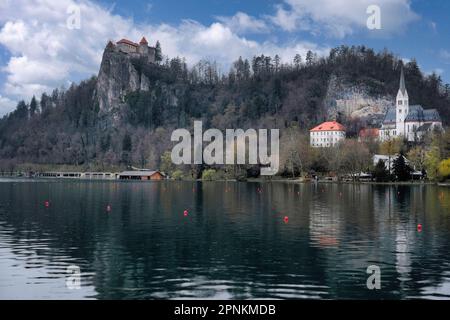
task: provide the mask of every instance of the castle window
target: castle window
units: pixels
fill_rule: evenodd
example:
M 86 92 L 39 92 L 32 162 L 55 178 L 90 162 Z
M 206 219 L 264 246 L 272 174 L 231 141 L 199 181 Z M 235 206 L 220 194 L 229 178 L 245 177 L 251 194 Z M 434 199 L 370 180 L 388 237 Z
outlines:
M 398 103 L 400 105 L 402 105 L 402 100 L 399 100 Z

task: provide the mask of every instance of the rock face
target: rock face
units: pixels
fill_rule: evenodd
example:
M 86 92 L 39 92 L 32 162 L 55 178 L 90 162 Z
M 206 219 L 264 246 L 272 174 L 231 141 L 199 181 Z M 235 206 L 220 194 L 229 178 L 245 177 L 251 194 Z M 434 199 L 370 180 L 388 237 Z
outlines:
M 141 90 L 146 91 L 150 90 L 150 83 L 148 78 L 137 70 L 133 64 L 131 55 L 117 51 L 112 48 L 107 46 L 104 52 L 97 80 L 96 90 L 96 94 L 99 104 L 100 114 L 106 121 L 115 123 L 121 119 L 121 108 L 124 104 L 126 94 L 135 91 Z
M 394 98 L 389 96 L 384 96 L 374 97 L 368 94 L 368 90 L 366 88 L 358 86 L 351 86 L 345 83 L 333 75 L 329 82 L 327 93 L 325 100 L 325 104 L 327 111 L 328 118 L 335 118 L 338 113 L 350 118 L 378 119 L 384 117 L 387 110 L 394 102 Z

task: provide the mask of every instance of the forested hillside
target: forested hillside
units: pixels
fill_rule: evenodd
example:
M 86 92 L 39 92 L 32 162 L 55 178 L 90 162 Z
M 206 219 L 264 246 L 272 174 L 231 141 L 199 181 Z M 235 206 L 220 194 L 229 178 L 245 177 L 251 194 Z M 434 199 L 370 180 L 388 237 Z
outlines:
M 190 69 L 182 58 L 169 59 L 159 64 L 147 64 L 138 59 L 131 60 L 132 66 L 139 76 L 148 79 L 145 90 L 137 90 L 123 93 L 120 104 L 103 109 L 99 108 L 97 78 L 93 77 L 67 89 L 56 89 L 50 94 L 45 94 L 28 102 L 20 101 L 16 110 L 0 120 L 0 166 L 10 169 L 19 163 L 66 165 L 77 165 L 86 168 L 95 169 L 132 165 L 158 169 L 163 152 L 171 149 L 170 134 L 174 128 L 183 127 L 190 128 L 194 119 L 202 119 L 205 126 L 220 128 L 279 128 L 282 136 L 285 128 L 296 127 L 305 132 L 319 122 L 327 119 L 328 111 L 324 102 L 331 76 L 351 86 L 364 86 L 372 97 L 389 96 L 393 99 L 398 89 L 401 61 L 393 54 L 387 51 L 377 53 L 365 47 L 341 47 L 331 50 L 329 57 L 319 58 L 311 51 L 304 57 L 297 55 L 290 61 L 281 61 L 279 57 L 258 56 L 249 61 L 239 58 L 227 74 L 220 74 L 215 62 L 201 61 Z M 450 86 L 442 83 L 440 77 L 435 74 L 424 76 L 415 60 L 405 64 L 406 83 L 411 104 L 420 104 L 427 108 L 437 108 L 446 126 L 450 123 Z M 339 120 L 349 127 L 350 135 L 366 124 L 366 119 L 352 119 L 338 115 Z M 111 110 L 115 110 L 115 118 L 110 117 Z

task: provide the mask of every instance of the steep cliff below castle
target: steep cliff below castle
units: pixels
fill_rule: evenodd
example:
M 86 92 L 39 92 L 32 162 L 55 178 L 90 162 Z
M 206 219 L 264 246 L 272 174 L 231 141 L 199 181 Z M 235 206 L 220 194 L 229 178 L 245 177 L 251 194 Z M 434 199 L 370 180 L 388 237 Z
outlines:
M 99 105 L 100 115 L 117 121 L 121 118 L 121 110 L 125 103 L 125 96 L 131 92 L 140 91 L 148 91 L 150 84 L 149 80 L 142 72 L 138 71 L 133 63 L 134 58 L 130 55 L 120 52 L 115 51 L 107 47 L 104 51 L 96 85 L 96 95 Z

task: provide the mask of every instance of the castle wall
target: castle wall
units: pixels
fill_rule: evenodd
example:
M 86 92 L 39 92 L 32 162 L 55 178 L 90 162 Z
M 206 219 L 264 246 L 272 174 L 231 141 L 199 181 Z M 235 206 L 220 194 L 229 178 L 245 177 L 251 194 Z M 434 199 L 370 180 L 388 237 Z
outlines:
M 119 50 L 126 53 L 130 53 L 135 52 L 137 51 L 135 47 L 124 43 L 118 43 L 117 46 Z

